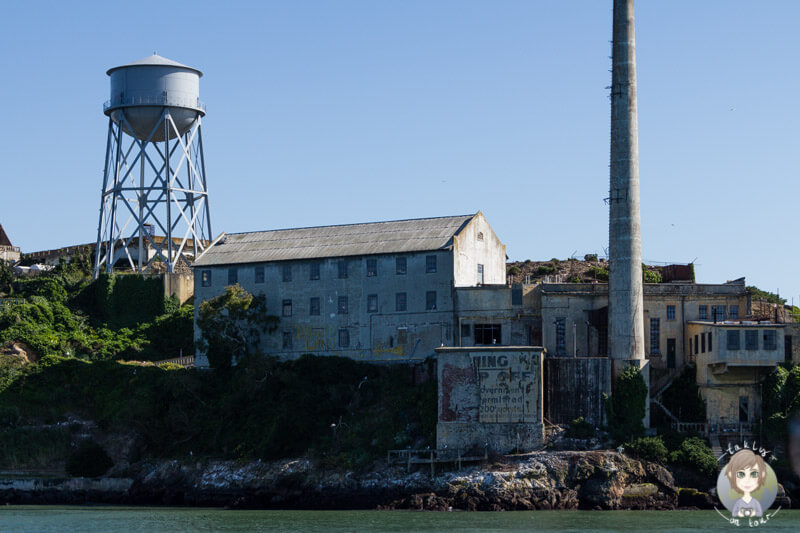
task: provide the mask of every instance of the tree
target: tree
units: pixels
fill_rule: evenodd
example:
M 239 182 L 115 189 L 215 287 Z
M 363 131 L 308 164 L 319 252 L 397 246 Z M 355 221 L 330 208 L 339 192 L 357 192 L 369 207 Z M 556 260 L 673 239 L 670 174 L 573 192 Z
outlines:
M 254 296 L 238 285 L 225 287 L 225 293 L 205 301 L 200 305 L 197 323 L 201 331 L 201 337 L 198 342 L 198 346 L 207 356 L 211 367 L 218 369 L 230 368 L 233 363 L 246 364 L 248 359 L 257 352 L 261 332 L 273 333 L 277 328 L 280 318 L 267 314 L 265 295 Z
M 14 280 L 14 276 L 12 270 L 4 261 L 0 260 L 0 294 L 12 294 L 12 284 Z
M 610 432 L 613 438 L 619 442 L 629 441 L 644 435 L 643 419 L 646 413 L 646 404 L 648 393 L 646 384 L 640 370 L 633 366 L 627 366 L 616 380 L 612 396 L 606 399 L 606 409 Z

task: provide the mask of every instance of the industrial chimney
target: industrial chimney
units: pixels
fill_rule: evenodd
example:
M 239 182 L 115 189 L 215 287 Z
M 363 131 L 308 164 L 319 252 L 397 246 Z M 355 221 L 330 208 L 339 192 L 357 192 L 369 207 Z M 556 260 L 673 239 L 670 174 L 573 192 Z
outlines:
M 614 0 L 613 18 L 612 73 L 611 105 L 609 253 L 610 270 L 609 281 L 609 353 L 613 361 L 613 376 L 617 376 L 625 366 L 632 364 L 642 369 L 645 380 L 649 382 L 645 358 L 643 312 L 643 296 L 639 192 L 638 136 L 635 55 L 634 0 Z
M 167 272 L 173 272 L 179 261 L 188 262 L 207 246 L 211 232 L 200 117 L 205 116 L 205 108 L 199 99 L 200 71 L 155 54 L 144 59 L 107 70 L 110 80 L 110 99 L 104 106 L 104 113 L 109 117 L 108 134 L 94 270 L 96 278 L 102 269 L 110 273 L 119 261 L 133 271 L 148 272 L 156 261 L 165 264 Z

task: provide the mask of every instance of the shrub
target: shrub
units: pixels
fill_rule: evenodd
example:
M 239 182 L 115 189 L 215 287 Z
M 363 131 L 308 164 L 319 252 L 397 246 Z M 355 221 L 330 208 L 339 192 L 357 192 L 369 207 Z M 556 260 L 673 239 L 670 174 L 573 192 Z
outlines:
M 587 254 L 584 256 L 584 260 L 588 262 L 594 262 L 598 261 L 598 255 L 596 254 Z
M 654 437 L 640 437 L 624 445 L 626 449 L 638 458 L 654 462 L 665 463 L 669 457 L 669 453 L 663 439 L 659 435 Z
M 513 275 L 518 275 L 521 273 L 521 269 L 518 266 L 514 265 L 515 266 L 511 266 L 508 270 L 508 274 Z
M 633 366 L 627 366 L 615 381 L 612 397 L 604 396 L 609 429 L 612 437 L 618 442 L 623 442 L 644 435 L 644 427 L 642 421 L 646 413 L 647 387 L 639 369 Z
M 569 427 L 566 432 L 566 436 L 571 438 L 586 439 L 594 437 L 595 433 L 594 427 L 582 417 L 580 417 L 570 422 Z
M 550 265 L 540 265 L 537 269 L 535 273 L 537 274 L 535 275 L 545 275 L 553 273 L 557 271 L 557 267 Z
M 716 475 L 717 471 L 717 460 L 711 449 L 702 438 L 695 437 L 691 437 L 682 441 L 678 449 L 670 454 L 670 461 L 694 468 L 704 475 L 710 478 Z
M 660 273 L 656 271 L 650 270 L 643 267 L 643 279 L 644 283 L 662 283 L 662 277 Z
M 69 475 L 73 477 L 98 477 L 104 474 L 113 466 L 113 462 L 106 452 L 99 444 L 92 440 L 87 439 L 80 442 L 67 459 L 66 466 L 66 470 Z
M 600 267 L 596 266 L 592 266 L 587 269 L 588 274 L 594 278 L 599 281 L 608 281 L 609 277 L 609 272 L 607 268 Z

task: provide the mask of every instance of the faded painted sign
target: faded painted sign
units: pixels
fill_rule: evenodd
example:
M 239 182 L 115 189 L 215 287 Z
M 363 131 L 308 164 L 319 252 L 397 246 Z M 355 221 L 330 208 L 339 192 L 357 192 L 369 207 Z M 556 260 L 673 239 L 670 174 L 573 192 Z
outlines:
M 534 370 L 539 368 L 540 364 L 536 355 L 512 353 L 503 353 L 499 354 L 472 355 L 472 366 L 478 378 L 479 392 L 479 421 L 485 423 L 538 422 L 538 406 L 539 376 Z

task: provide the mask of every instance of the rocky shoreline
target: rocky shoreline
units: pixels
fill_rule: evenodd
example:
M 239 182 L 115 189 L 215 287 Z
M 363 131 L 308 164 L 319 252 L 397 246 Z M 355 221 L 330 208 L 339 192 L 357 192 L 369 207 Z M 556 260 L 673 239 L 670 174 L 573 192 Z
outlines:
M 577 509 L 645 509 L 712 508 L 717 501 L 711 493 L 676 487 L 672 473 L 661 465 L 633 459 L 615 451 L 556 451 L 494 458 L 485 465 L 440 473 L 432 477 L 425 471 L 407 473 L 404 467 L 385 467 L 363 474 L 347 471 L 324 469 L 309 459 L 242 463 L 230 461 L 145 461 L 130 466 L 116 477 L 99 478 L 0 479 L 0 504 L 80 504 L 97 503 L 131 505 L 207 506 L 262 509 L 392 509 L 497 511 L 506 510 Z M 784 508 L 790 507 L 788 498 L 781 494 Z

